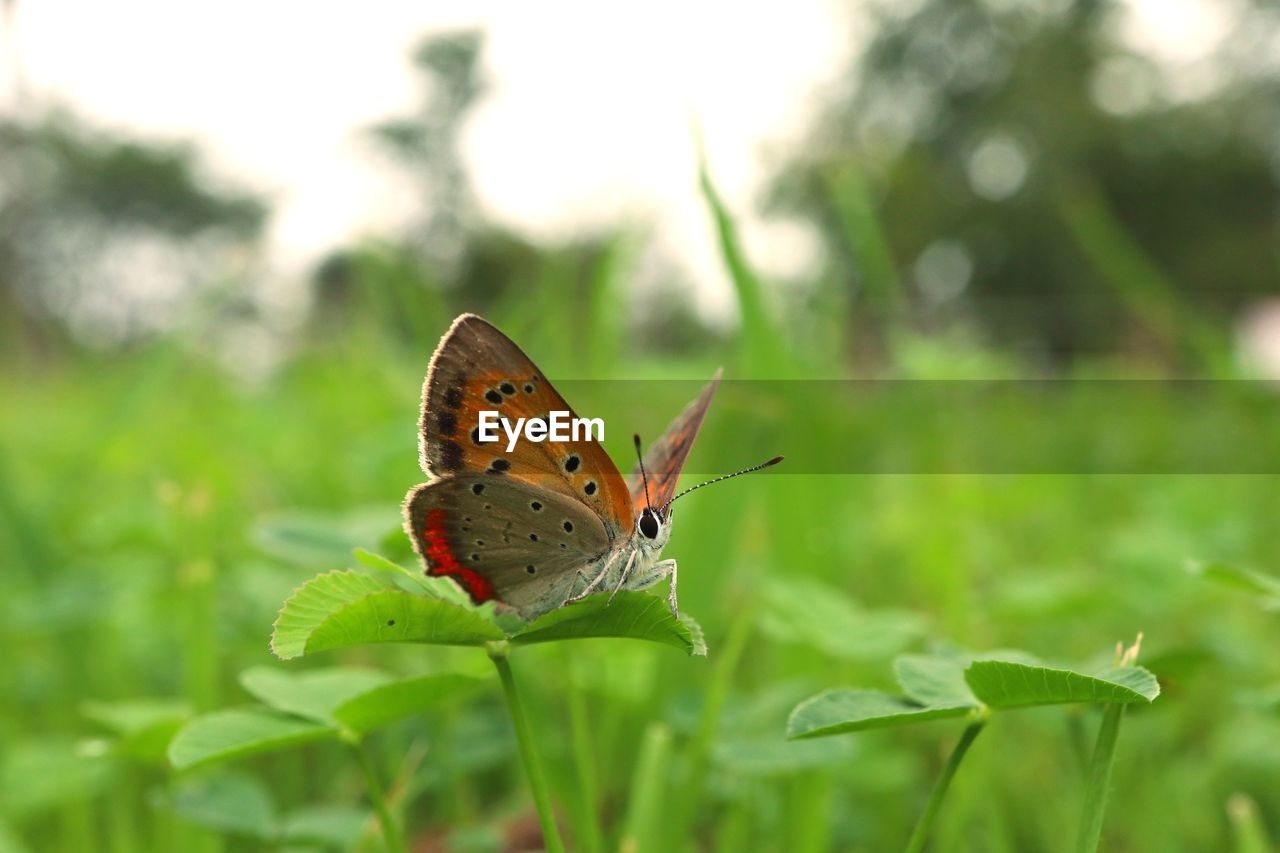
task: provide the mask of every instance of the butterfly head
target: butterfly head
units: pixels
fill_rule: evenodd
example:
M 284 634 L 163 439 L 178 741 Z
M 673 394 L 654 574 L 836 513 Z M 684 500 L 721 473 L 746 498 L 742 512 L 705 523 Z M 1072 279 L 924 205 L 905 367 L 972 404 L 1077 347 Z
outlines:
M 657 554 L 664 547 L 670 535 L 670 515 L 654 508 L 649 500 L 647 475 L 644 469 L 640 438 L 638 434 L 633 437 L 645 492 L 645 505 L 636 523 L 636 540 L 645 548 Z
M 645 548 L 656 552 L 661 550 L 668 541 L 671 530 L 670 517 L 664 517 L 659 510 L 649 507 L 645 507 L 638 518 L 636 524 L 636 540 Z

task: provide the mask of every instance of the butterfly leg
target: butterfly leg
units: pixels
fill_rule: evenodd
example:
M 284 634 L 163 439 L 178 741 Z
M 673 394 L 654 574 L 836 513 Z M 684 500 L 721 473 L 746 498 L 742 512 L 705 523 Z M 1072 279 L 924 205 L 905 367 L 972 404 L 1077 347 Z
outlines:
M 621 574 L 618 582 L 609 598 L 608 603 L 611 603 L 618 592 L 627 582 L 633 568 L 637 561 L 638 554 L 633 551 Z
M 678 603 L 676 590 L 677 576 L 677 562 L 673 559 L 667 559 L 656 563 L 632 577 L 626 587 L 631 590 L 642 590 L 654 585 L 669 576 L 671 581 L 668 602 L 674 616 L 678 616 Z
M 576 602 L 591 594 L 608 573 L 611 566 L 616 559 L 617 553 L 610 556 L 601 569 L 594 578 L 590 580 L 582 590 L 567 597 L 561 606 Z M 586 580 L 586 576 L 579 570 L 578 575 L 582 580 Z

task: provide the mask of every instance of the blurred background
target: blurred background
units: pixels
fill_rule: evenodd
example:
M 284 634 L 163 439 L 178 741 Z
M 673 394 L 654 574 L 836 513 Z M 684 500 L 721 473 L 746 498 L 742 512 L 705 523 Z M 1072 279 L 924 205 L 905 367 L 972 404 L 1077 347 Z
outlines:
M 350 565 L 355 545 L 412 564 L 399 524 L 400 497 L 419 480 L 414 424 L 426 359 L 456 313 L 475 310 L 501 326 L 556 380 L 704 379 L 720 364 L 737 380 L 1020 381 L 1202 380 L 1256 391 L 1261 402 L 1221 423 L 1200 418 L 1189 454 L 1237 441 L 1241 423 L 1274 444 L 1272 381 L 1280 378 L 1280 11 L 1261 0 L 804 0 L 769 9 L 732 4 L 377 4 L 370 6 L 3 0 L 0 34 L 0 516 L 0 849 L 252 849 L 286 843 L 278 823 L 300 808 L 337 803 L 354 821 L 307 837 L 309 846 L 370 848 L 357 774 L 322 746 L 221 771 L 217 783 L 167 770 L 161 737 L 122 746 L 123 719 L 179 724 L 186 714 L 247 702 L 236 673 L 269 662 L 266 640 L 279 602 L 311 573 Z M 814 750 L 780 740 L 787 709 L 815 690 L 839 684 L 888 686 L 893 654 L 943 643 L 974 649 L 1020 646 L 1052 660 L 1090 660 L 1145 629 L 1144 661 L 1163 681 L 1164 697 L 1125 724 L 1106 844 L 1114 850 L 1218 850 L 1280 833 L 1280 672 L 1275 614 L 1247 595 L 1206 587 L 1187 562 L 1216 559 L 1275 573 L 1276 457 L 1210 475 L 1192 466 L 1077 470 L 1100 431 L 1082 418 L 982 422 L 994 442 L 1048 436 L 1032 471 L 933 464 L 947 424 L 913 417 L 912 401 L 827 409 L 789 400 L 781 383 L 762 401 L 747 388 L 714 407 L 690 467 L 713 472 L 783 452 L 910 441 L 918 454 L 877 474 L 819 464 L 745 480 L 688 502 L 667 552 L 681 561 L 681 602 L 708 630 L 710 662 L 609 642 L 523 652 L 515 664 L 572 680 L 599 718 L 600 820 L 614 828 L 626 812 L 638 729 L 660 724 L 674 733 L 672 778 L 688 780 L 683 748 L 712 726 L 709 770 L 684 800 L 679 836 L 686 849 L 880 850 L 900 845 L 925 799 L 952 730 L 875 734 Z M 406 779 L 402 800 L 416 849 L 523 849 L 533 818 L 495 692 L 379 740 L 381 767 Z M 1089 713 L 1036 711 L 1008 720 L 975 747 L 940 823 L 939 849 L 1056 850 L 1077 809 L 1079 732 L 1097 722 Z M 466 652 L 381 649 L 343 660 L 407 672 L 474 666 Z M 548 682 L 533 709 L 546 720 L 554 786 L 574 787 L 558 691 Z M 607 382 L 564 387 L 577 409 L 612 420 Z M 1128 424 L 1138 441 L 1163 442 L 1175 413 L 1158 408 Z M 655 436 L 695 386 L 683 385 L 634 428 Z M 612 428 L 607 445 L 625 471 L 630 423 Z M 247 810 L 282 816 L 266 830 L 227 817 Z M 724 705 L 707 714 L 706 672 L 721 678 Z M 727 636 L 746 652 L 718 665 Z

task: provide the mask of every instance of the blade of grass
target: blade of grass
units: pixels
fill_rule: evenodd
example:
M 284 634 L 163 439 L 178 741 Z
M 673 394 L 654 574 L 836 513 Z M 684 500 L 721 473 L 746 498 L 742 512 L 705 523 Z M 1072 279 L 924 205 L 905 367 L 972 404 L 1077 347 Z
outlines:
M 1173 281 L 1159 269 L 1108 204 L 1101 190 L 1088 180 L 1078 177 L 1058 194 L 1058 205 L 1061 216 L 1083 252 L 1104 279 L 1121 298 L 1132 312 L 1168 343 L 1185 345 L 1211 375 L 1224 378 L 1232 376 L 1229 351 L 1219 332 L 1188 305 Z
M 739 609 L 737 617 L 731 624 L 722 650 L 716 659 L 716 663 L 707 688 L 697 731 L 688 751 L 688 769 L 682 792 L 672 823 L 674 831 L 681 837 L 687 837 L 696 815 L 701 796 L 705 789 L 713 746 L 719 730 L 722 711 L 730 689 L 737 666 L 754 629 L 756 608 L 749 604 Z
M 654 722 L 647 727 L 632 782 L 630 800 L 624 824 L 624 832 L 619 847 L 621 853 L 641 853 L 669 849 L 663 841 L 661 824 L 663 792 L 667 785 L 671 732 L 665 724 Z
M 906 301 L 884 230 L 876 213 L 874 202 L 861 169 L 851 161 L 823 174 L 823 187 L 829 197 L 831 207 L 840 225 L 852 257 L 869 296 L 880 303 L 882 307 L 878 313 L 890 324 L 900 324 L 905 315 Z
M 749 378 L 775 378 L 787 375 L 790 362 L 788 354 L 779 344 L 781 337 L 766 307 L 762 283 L 749 263 L 742 248 L 737 225 L 713 181 L 700 132 L 695 124 L 694 129 L 699 185 L 715 226 L 720 252 L 736 292 L 742 323 L 741 336 L 744 367 Z
M 931 828 L 957 770 L 967 751 L 985 726 L 986 720 L 982 718 L 971 723 L 963 732 L 960 739 L 950 755 L 942 773 L 935 784 L 925 808 L 916 825 L 905 849 L 909 853 L 918 853 L 923 850 Z

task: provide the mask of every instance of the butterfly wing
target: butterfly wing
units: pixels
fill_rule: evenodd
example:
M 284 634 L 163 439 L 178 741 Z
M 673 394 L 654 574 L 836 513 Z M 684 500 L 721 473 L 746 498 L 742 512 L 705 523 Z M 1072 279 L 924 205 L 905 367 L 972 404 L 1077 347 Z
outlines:
M 546 489 L 578 502 L 599 518 L 611 538 L 630 535 L 634 524 L 628 487 L 605 450 L 594 440 L 562 442 L 520 440 L 512 453 L 507 453 L 505 434 L 500 442 L 480 443 L 478 427 L 480 410 L 494 410 L 505 418 L 547 417 L 551 411 L 567 411 L 572 418 L 577 416 L 524 352 L 498 329 L 477 315 L 465 314 L 456 319 L 433 356 L 424 387 L 420 428 L 421 460 L 424 471 L 438 478 L 479 472 Z
M 654 507 L 662 507 L 673 497 L 681 472 L 721 378 L 722 370 L 718 370 L 712 379 L 706 384 L 701 392 L 671 423 L 658 441 L 652 444 L 644 456 L 644 466 L 648 481 L 648 497 Z M 646 506 L 646 494 L 638 465 L 627 478 L 632 498 L 633 512 L 639 514 Z
M 572 497 L 507 478 L 480 474 L 463 474 L 424 484 L 411 491 L 405 504 L 408 532 L 430 575 L 450 577 L 464 589 L 476 604 L 495 599 L 521 611 L 522 616 L 531 617 L 558 607 L 570 594 L 579 573 L 609 552 L 611 542 L 601 519 Z

